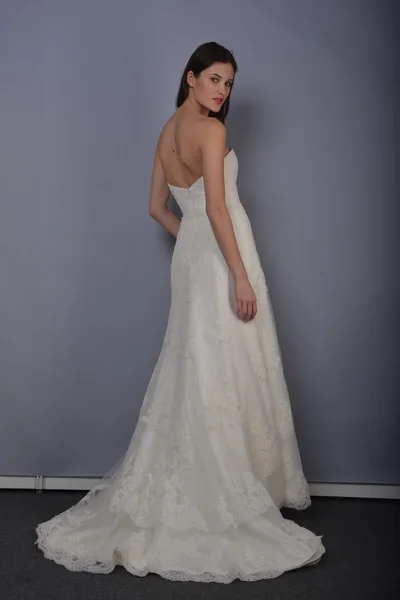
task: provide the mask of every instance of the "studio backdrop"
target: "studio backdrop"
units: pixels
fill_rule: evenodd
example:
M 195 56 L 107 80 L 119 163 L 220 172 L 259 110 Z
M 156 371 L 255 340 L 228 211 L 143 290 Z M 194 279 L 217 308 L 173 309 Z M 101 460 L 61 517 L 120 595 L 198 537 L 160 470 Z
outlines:
M 239 193 L 252 223 L 273 306 L 304 469 L 309 482 L 400 484 L 398 428 L 400 405 L 398 312 L 400 284 L 394 261 L 398 243 L 395 178 L 395 116 L 400 102 L 396 89 L 394 3 L 378 0 L 209 0 L 193 1 L 181 0 L 1 0 L 0 13 L 0 475 L 102 476 L 127 449 L 165 332 L 170 302 L 170 264 L 174 241 L 147 213 L 154 147 L 163 124 L 172 113 L 181 74 L 191 52 L 202 42 L 216 40 L 233 51 L 239 65 L 228 121 L 228 145 L 234 147 L 239 159 Z

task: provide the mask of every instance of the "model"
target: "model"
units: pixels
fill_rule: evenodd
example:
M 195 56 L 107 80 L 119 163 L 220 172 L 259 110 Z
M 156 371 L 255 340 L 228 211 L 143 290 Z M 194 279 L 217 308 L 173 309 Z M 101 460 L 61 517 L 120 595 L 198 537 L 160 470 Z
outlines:
M 302 468 L 271 304 L 249 220 L 237 192 L 238 159 L 234 149 L 227 149 L 225 123 L 238 66 L 231 52 L 213 41 L 198 47 L 189 60 L 183 74 L 177 100 L 177 110 L 162 129 L 155 153 L 150 198 L 150 215 L 176 238 L 171 267 L 171 305 L 165 337 L 129 447 L 119 462 L 77 505 L 37 526 L 38 545 L 47 557 L 71 570 L 110 573 L 118 564 L 139 577 L 151 572 L 168 579 L 228 583 L 237 578 L 249 581 L 276 577 L 287 571 L 318 562 L 325 551 L 321 537 L 281 516 L 281 506 L 305 510 L 310 504 L 309 489 Z M 167 206 L 171 192 L 183 213 L 181 221 Z

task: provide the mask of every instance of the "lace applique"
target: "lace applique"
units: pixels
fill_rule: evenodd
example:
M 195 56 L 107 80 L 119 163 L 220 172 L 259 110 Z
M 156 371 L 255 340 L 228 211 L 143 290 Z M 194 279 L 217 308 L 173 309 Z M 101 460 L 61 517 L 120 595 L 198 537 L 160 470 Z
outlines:
M 276 435 L 263 425 L 260 420 L 251 420 L 250 425 L 250 442 L 252 450 L 252 455 L 253 467 L 259 478 L 264 482 L 280 465 L 280 454 L 278 446 L 278 441 Z

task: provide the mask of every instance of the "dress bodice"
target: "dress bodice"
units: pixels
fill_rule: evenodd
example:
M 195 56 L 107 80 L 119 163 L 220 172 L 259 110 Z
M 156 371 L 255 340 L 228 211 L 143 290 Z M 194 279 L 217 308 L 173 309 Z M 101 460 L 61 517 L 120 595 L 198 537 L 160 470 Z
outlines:
M 201 216 L 206 214 L 206 202 L 204 180 L 202 176 L 197 180 L 188 188 L 180 187 L 168 184 L 168 186 L 178 205 L 181 210 L 184 217 L 193 216 Z M 224 163 L 225 189 L 225 198 L 228 209 L 240 203 L 237 190 L 237 185 L 238 163 L 237 156 L 232 148 L 225 156 Z

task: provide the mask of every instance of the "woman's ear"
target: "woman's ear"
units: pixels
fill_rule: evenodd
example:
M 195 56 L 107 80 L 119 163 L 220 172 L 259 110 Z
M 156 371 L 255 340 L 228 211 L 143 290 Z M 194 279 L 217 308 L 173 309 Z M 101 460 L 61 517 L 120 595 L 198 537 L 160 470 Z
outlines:
M 190 87 L 193 87 L 194 83 L 194 79 L 195 79 L 193 71 L 188 71 L 187 76 L 187 82 Z

